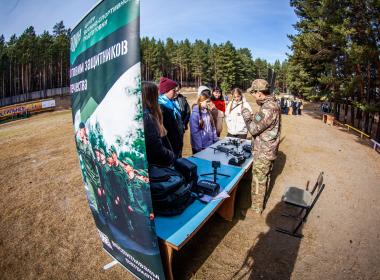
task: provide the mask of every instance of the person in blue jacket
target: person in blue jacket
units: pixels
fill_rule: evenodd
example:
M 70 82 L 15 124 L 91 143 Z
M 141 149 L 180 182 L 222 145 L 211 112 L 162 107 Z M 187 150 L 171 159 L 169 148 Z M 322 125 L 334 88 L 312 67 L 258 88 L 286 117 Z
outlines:
M 210 104 L 211 91 L 210 90 L 205 87 L 202 88 L 206 88 L 202 91 L 198 97 L 197 103 L 193 105 L 192 112 L 190 119 L 190 132 L 191 142 L 193 154 L 194 154 L 206 148 L 214 143 L 218 141 L 215 123 L 211 114 L 210 107 L 212 107 Z
M 163 119 L 163 124 L 167 132 L 167 137 L 169 141 L 173 151 L 177 158 L 181 158 L 182 156 L 183 143 L 184 131 L 184 126 L 182 120 L 181 112 L 179 108 L 175 104 L 174 100 L 177 96 L 178 92 L 178 84 L 174 81 L 170 79 L 165 77 L 161 77 L 159 84 L 159 93 L 158 102 L 161 108 Z

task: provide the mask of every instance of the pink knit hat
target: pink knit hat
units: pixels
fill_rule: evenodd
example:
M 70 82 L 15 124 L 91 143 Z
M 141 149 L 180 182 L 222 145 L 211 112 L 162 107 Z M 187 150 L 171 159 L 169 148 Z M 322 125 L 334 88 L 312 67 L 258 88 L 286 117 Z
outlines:
M 159 93 L 162 94 L 169 92 L 172 89 L 178 86 L 178 84 L 174 81 L 170 79 L 165 77 L 161 77 L 160 79 L 159 86 Z

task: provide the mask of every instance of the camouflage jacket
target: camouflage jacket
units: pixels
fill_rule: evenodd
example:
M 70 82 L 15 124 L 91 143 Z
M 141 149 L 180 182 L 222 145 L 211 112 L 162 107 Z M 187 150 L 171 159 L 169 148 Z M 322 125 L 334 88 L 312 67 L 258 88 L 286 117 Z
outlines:
M 280 139 L 281 123 L 281 119 L 280 108 L 273 95 L 270 95 L 260 102 L 260 111 L 252 115 L 248 109 L 243 109 L 242 114 L 248 130 L 252 135 L 254 139 L 253 146 L 254 159 L 262 158 L 261 159 L 273 160 L 276 158 Z
M 126 180 L 128 187 L 128 193 L 130 201 L 130 205 L 135 212 L 145 216 L 149 217 L 150 212 L 151 212 L 149 208 L 148 203 L 150 197 L 149 188 L 149 183 L 143 182 L 142 180 L 138 179 L 136 175 L 132 178 L 128 178 L 130 177 L 126 176 Z
M 93 189 L 95 191 L 99 186 L 100 188 L 100 181 L 98 171 L 95 164 L 95 157 L 93 152 L 89 143 L 87 144 L 83 143 L 81 140 L 77 140 L 77 143 L 78 153 L 81 157 L 80 158 L 82 162 L 83 166 L 82 173 L 85 180 Z

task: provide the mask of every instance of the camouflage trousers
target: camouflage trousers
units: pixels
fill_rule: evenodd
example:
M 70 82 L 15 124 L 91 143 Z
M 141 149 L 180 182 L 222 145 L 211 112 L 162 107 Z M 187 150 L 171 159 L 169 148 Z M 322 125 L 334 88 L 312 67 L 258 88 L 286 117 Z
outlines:
M 254 159 L 253 163 L 252 172 L 252 183 L 251 187 L 252 197 L 252 209 L 258 213 L 262 213 L 264 205 L 264 200 L 265 198 L 271 170 L 274 162 L 266 159 L 258 158 L 259 159 Z

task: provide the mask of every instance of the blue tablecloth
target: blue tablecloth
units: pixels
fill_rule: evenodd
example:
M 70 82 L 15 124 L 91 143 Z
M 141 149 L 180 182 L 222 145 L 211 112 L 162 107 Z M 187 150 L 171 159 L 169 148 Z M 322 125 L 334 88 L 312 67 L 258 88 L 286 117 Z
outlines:
M 156 232 L 158 237 L 177 247 L 181 247 L 186 240 L 204 221 L 218 206 L 223 200 L 212 201 L 205 205 L 196 199 L 181 215 L 170 217 L 162 217 L 158 216 L 155 218 Z M 217 181 L 220 184 L 221 188 L 229 193 L 233 187 L 244 174 L 244 169 L 240 167 L 222 165 L 218 170 L 219 173 L 230 175 L 230 177 L 218 176 Z M 196 164 L 198 168 L 198 174 L 209 173 L 213 172 L 211 161 L 193 157 L 189 157 L 188 159 Z M 213 180 L 213 176 L 207 176 L 201 177 L 198 180 L 205 179 Z

